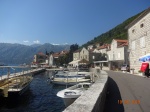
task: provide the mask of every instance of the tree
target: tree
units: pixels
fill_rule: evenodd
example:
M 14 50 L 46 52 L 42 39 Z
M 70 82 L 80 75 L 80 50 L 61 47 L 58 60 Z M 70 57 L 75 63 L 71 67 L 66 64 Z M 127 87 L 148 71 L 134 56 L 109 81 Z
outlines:
M 69 62 L 73 60 L 73 51 L 74 53 L 77 49 L 78 50 L 79 47 L 78 44 L 73 44 L 70 46 L 69 57 Z

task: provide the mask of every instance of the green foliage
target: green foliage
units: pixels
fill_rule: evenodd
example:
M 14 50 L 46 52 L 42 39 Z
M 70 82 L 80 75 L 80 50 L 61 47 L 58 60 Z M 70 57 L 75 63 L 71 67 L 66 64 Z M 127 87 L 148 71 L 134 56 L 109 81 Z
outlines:
M 64 64 L 68 64 L 69 62 L 69 57 L 68 59 L 69 55 L 67 54 L 63 56 L 61 56 L 59 57 L 58 62 L 59 64 L 57 65 L 63 66 Z
M 99 43 L 97 42 L 105 43 L 109 43 L 110 44 L 113 39 L 127 39 L 127 29 L 124 28 L 130 23 L 142 13 L 142 12 L 126 20 L 122 23 L 118 25 L 112 29 L 107 32 L 100 35 L 96 37 L 94 37 L 94 39 L 90 41 L 89 41 L 80 47 L 83 48 L 81 47 L 86 47 L 92 44 Z
M 69 59 L 69 63 L 70 62 L 73 60 L 73 51 L 74 53 L 77 49 L 78 51 L 79 45 L 77 44 L 73 44 L 70 46 L 69 57 L 68 55 Z
M 75 51 L 79 48 L 78 44 L 72 44 L 70 47 L 70 52 L 74 52 Z

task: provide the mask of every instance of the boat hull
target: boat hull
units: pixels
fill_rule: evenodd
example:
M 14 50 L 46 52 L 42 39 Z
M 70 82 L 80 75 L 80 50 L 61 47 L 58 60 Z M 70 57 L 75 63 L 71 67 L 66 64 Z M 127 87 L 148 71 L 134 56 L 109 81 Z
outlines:
M 64 103 L 66 107 L 67 107 L 74 102 L 77 98 L 63 98 Z
M 75 85 L 60 91 L 57 93 L 57 96 L 63 99 L 64 103 L 66 107 L 73 103 L 77 98 L 81 96 L 84 92 L 85 91 L 91 86 L 91 83 L 80 83 Z
M 29 89 L 31 81 L 25 85 L 21 88 L 15 89 L 9 89 L 8 93 L 8 97 L 10 97 L 19 96 L 23 94 Z
M 79 83 L 90 82 L 92 80 L 88 79 L 82 79 L 84 80 L 72 81 L 67 81 L 69 82 L 65 81 L 54 80 L 50 81 L 54 84 L 61 85 L 69 85 L 69 86 L 78 84 Z

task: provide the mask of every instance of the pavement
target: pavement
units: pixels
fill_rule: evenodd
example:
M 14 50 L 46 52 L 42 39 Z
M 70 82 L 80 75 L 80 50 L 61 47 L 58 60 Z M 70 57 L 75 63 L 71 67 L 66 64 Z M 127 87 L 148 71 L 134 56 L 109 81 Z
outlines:
M 134 75 L 129 73 L 116 72 L 112 71 L 105 71 L 107 72 L 109 77 L 108 80 L 108 90 L 107 92 L 105 105 L 104 112 L 150 112 L 150 78 L 145 78 L 141 76 Z

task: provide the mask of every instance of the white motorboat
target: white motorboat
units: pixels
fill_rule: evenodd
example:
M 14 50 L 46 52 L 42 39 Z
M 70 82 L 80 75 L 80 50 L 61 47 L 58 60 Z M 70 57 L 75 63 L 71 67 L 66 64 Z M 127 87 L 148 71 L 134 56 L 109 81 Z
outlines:
M 80 78 L 84 78 L 90 76 L 90 72 L 83 72 L 71 71 L 63 72 L 65 71 L 60 71 L 56 73 L 53 77 L 54 78 L 76 78 L 74 77 Z
M 68 73 L 61 71 L 59 72 L 50 78 L 52 83 L 56 84 L 67 85 L 65 84 L 70 85 L 74 85 L 78 83 L 87 82 L 91 81 L 90 80 L 90 76 L 91 72 L 73 72 L 75 71 L 67 72 Z
M 52 80 L 50 81 L 54 84 L 65 85 L 74 85 L 78 83 L 89 82 L 91 81 L 91 79 L 87 79 L 77 78 L 55 78 Z
M 88 89 L 91 85 L 93 83 L 81 83 L 77 84 L 66 89 L 62 90 L 57 93 L 57 96 L 62 98 L 64 101 L 66 107 L 73 103 L 75 100 L 83 94 L 84 94 L 85 91 L 88 90 Z

